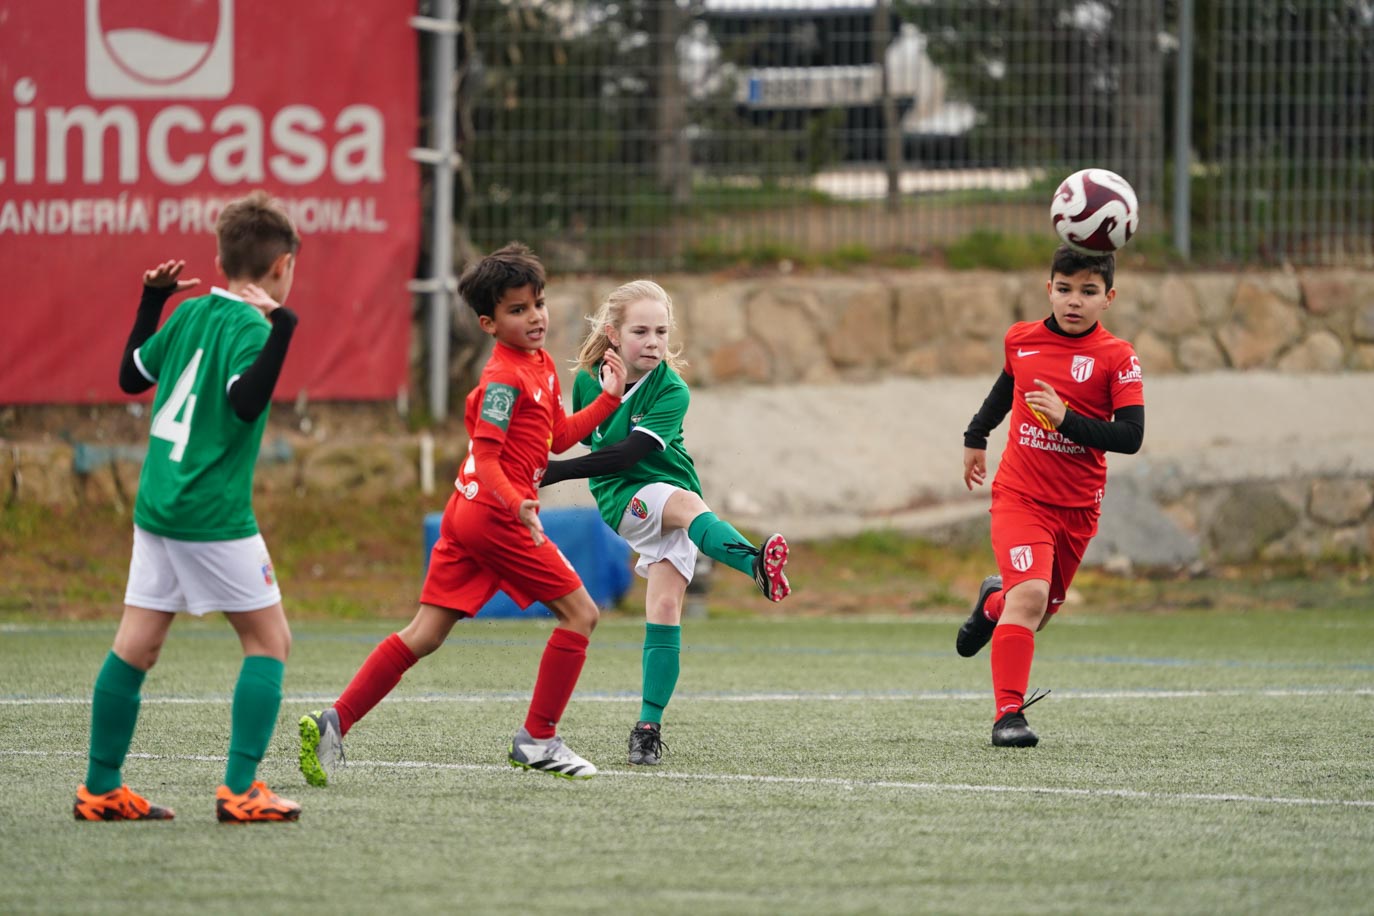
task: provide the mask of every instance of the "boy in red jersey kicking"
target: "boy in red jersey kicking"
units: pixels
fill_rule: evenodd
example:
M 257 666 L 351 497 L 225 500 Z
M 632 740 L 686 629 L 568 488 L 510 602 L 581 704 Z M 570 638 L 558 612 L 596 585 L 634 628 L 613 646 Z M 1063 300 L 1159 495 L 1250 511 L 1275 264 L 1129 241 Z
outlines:
M 457 621 L 475 615 L 500 587 L 522 607 L 540 600 L 559 618 L 544 650 L 526 722 L 514 735 L 508 755 L 512 765 L 568 778 L 591 778 L 597 768 L 568 748 L 557 734 L 557 725 L 576 685 L 599 611 L 569 562 L 542 531 L 537 493 L 551 451 L 562 452 L 587 436 L 620 405 L 626 372 L 619 358 L 610 364 L 603 393 L 583 410 L 569 416 L 564 412 L 556 364 L 543 347 L 548 323 L 543 266 L 527 247 L 514 242 L 480 260 L 460 279 L 459 292 L 497 342 L 476 386 L 466 399 L 464 422 L 471 444 L 445 511 L 422 591 L 420 607 L 410 624 L 374 649 L 333 706 L 300 718 L 300 767 L 310 785 L 326 786 L 329 770 L 343 759 L 342 737 L 394 688 L 408 668 L 440 647 Z
M 964 433 L 964 482 L 968 488 L 985 483 L 987 435 L 1011 412 L 1008 442 L 992 486 L 991 539 L 1000 574 L 984 580 L 970 615 L 958 632 L 956 648 L 960 656 L 971 657 L 991 640 L 991 669 L 996 708 L 992 745 L 1030 748 L 1039 741 L 1022 711 L 1042 696 L 1025 697 L 1034 650 L 1035 633 L 1057 612 L 1096 528 L 1106 479 L 1106 452 L 1136 453 L 1145 434 L 1142 367 L 1131 345 L 1108 332 L 1098 321 L 1114 299 L 1114 255 L 1086 256 L 1061 246 L 1054 255 L 1048 288 L 1051 316 L 1041 321 L 1014 323 L 1004 338 L 1005 362 L 1002 373 Z

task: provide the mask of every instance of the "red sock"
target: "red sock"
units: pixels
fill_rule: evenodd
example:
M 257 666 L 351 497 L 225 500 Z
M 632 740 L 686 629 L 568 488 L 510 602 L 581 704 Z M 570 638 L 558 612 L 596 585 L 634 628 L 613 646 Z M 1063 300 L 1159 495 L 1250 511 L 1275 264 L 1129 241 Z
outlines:
M 999 620 L 1002 614 L 1005 603 L 1005 592 L 1000 590 L 988 596 L 984 603 L 983 610 L 985 617 L 991 621 L 995 622 Z
M 1013 624 L 997 625 L 991 640 L 991 661 L 992 679 L 996 705 L 996 718 L 1020 708 L 1024 700 L 1034 653 L 1034 633 L 1029 628 Z
M 367 658 L 333 706 L 339 717 L 341 734 L 346 735 L 354 723 L 361 719 L 397 685 L 406 671 L 417 662 L 417 658 L 397 633 L 393 633 L 380 643 Z
M 541 660 L 530 707 L 524 727 L 534 739 L 547 739 L 555 736 L 558 724 L 574 689 L 585 661 L 589 638 L 565 628 L 555 628 L 548 641 Z

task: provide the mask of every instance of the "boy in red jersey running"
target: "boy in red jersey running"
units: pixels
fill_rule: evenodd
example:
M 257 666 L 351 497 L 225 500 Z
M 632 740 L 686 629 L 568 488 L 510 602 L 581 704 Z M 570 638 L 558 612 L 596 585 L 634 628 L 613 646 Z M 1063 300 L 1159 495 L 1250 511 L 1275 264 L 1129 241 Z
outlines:
M 996 746 L 1032 747 L 1040 740 L 1028 725 L 1023 710 L 1044 695 L 1025 697 L 1034 650 L 1034 635 L 1057 612 L 1096 528 L 1106 479 L 1106 452 L 1136 453 L 1145 434 L 1142 369 L 1131 344 L 1110 334 L 1098 321 L 1114 299 L 1114 255 L 1086 256 L 1061 246 L 1054 255 L 1048 289 L 1052 315 L 1041 321 L 1016 323 L 1005 336 L 1005 368 L 964 434 L 964 482 L 968 488 L 985 483 L 987 435 L 1011 412 L 1008 442 L 992 486 L 991 539 L 1000 574 L 984 579 L 971 614 L 959 630 L 955 646 L 960 656 L 971 657 L 991 640 L 991 664 L 996 713 L 991 742 Z
M 569 778 L 591 778 L 597 768 L 573 752 L 557 734 L 557 725 L 576 685 L 599 611 L 567 559 L 542 533 L 537 492 L 551 452 L 562 452 L 587 436 L 619 406 L 625 383 L 625 366 L 618 358 L 609 364 L 604 392 L 586 408 L 568 417 L 564 411 L 556 364 L 543 347 L 548 322 L 543 266 L 527 247 L 514 242 L 480 260 L 460 279 L 459 292 L 496 343 L 477 385 L 466 399 L 464 422 L 471 443 L 442 520 L 416 615 L 406 628 L 388 637 L 372 652 L 333 706 L 300 718 L 300 767 L 310 785 L 327 786 L 328 771 L 343 759 L 342 736 L 395 687 L 407 669 L 440 647 L 457 621 L 475 615 L 500 587 L 523 608 L 536 601 L 545 603 L 559 619 L 541 659 L 527 718 L 510 743 L 511 765 Z

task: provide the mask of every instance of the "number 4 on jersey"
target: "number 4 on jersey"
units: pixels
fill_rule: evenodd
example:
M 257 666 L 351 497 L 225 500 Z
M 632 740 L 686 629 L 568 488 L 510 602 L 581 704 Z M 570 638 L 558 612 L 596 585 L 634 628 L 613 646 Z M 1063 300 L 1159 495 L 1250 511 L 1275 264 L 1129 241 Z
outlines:
M 197 349 L 194 356 L 181 373 L 170 396 L 153 417 L 150 431 L 152 436 L 174 443 L 169 457 L 174 462 L 181 462 L 189 438 L 197 397 L 192 391 L 204 349 Z

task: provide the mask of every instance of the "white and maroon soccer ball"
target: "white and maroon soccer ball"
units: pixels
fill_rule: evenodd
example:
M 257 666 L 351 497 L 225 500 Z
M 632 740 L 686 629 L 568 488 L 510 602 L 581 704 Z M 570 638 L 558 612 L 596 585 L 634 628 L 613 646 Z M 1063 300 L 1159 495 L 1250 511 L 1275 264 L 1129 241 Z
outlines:
M 1061 183 L 1054 196 L 1051 206 L 1052 223 L 1061 240 L 1070 248 L 1087 255 L 1102 255 L 1112 253 L 1126 244 L 1135 233 L 1139 224 L 1139 207 L 1135 191 L 1124 178 L 1108 170 L 1090 167 L 1074 173 Z

